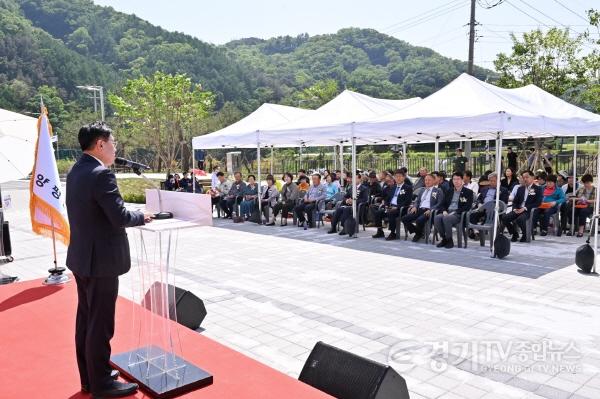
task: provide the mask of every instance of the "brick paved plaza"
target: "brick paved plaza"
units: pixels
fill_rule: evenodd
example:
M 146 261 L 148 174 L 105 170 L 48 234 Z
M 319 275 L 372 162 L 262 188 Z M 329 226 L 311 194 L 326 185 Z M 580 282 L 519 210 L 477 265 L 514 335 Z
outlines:
M 326 234 L 324 228 L 305 231 L 296 227 L 266 227 L 248 223 L 234 224 L 229 220 L 215 220 L 215 226 L 180 231 L 176 272 L 178 285 L 193 292 L 205 301 L 209 313 L 199 332 L 296 378 L 314 344 L 320 340 L 392 366 L 406 378 L 412 398 L 499 398 L 600 398 L 600 279 L 579 274 L 573 263 L 575 249 L 584 241 L 571 237 L 543 237 L 530 244 L 514 244 L 510 257 L 502 261 L 490 258 L 488 250 L 471 241 L 468 249 L 439 250 L 430 245 L 401 240 L 389 242 L 371 240 L 369 228 L 355 240 Z M 3 271 L 25 280 L 45 277 L 51 264 L 51 241 L 31 234 L 27 204 L 28 193 L 25 181 L 3 185 L 3 194 L 12 196 L 13 208 L 6 213 L 11 225 L 15 262 L 1 267 Z M 128 275 L 121 280 L 121 294 L 127 297 L 131 293 Z M 59 260 L 64 264 L 65 248 L 59 245 Z M 71 334 L 71 328 L 66 325 L 65 334 Z

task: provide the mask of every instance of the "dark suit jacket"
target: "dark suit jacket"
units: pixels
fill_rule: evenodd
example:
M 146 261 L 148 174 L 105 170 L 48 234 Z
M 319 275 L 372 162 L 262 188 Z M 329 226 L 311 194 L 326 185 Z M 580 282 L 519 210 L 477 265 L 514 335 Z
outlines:
M 443 190 L 437 187 L 432 187 L 432 192 L 430 200 L 430 205 L 429 210 L 437 210 L 442 209 L 444 202 L 444 194 Z M 415 207 L 419 210 L 422 200 L 423 196 L 428 188 L 425 188 L 417 198 L 415 203 Z
M 358 187 L 357 192 L 357 204 L 365 203 L 369 201 L 369 185 L 363 183 Z M 345 199 L 351 199 L 352 197 L 352 185 L 350 185 L 346 188 Z M 345 204 L 345 200 L 344 203 L 342 204 Z
M 67 186 L 66 203 L 71 232 L 70 244 L 68 248 L 66 264 L 71 271 L 82 277 L 115 277 L 125 273 L 129 270 L 131 265 L 129 245 L 125 228 L 144 224 L 144 215 L 140 212 L 130 212 L 124 206 L 124 202 L 119 192 L 114 173 L 89 155 L 84 154 L 73 166 L 67 177 Z
M 412 185 L 408 184 L 405 182 L 402 186 L 396 200 L 396 207 L 400 208 L 410 205 L 412 201 L 413 189 Z M 398 185 L 394 185 L 390 191 L 389 198 L 386 198 L 386 205 L 390 205 L 396 190 L 397 186 Z
M 500 201 L 502 201 L 506 204 L 508 203 L 509 193 L 508 189 L 504 186 L 500 186 Z M 490 188 L 490 186 L 486 186 L 480 190 L 479 195 L 477 201 L 479 204 L 483 204 L 485 197 L 486 199 L 487 192 Z
M 458 206 L 457 210 L 455 212 L 460 215 L 464 212 L 468 212 L 471 208 L 473 203 L 473 191 L 468 188 L 463 186 L 459 195 Z M 452 202 L 452 198 L 454 193 L 454 189 L 444 196 L 444 204 L 442 210 L 447 211 Z
M 532 184 L 533 185 L 529 188 L 529 192 L 525 201 L 525 205 L 524 205 L 528 212 L 535 208 L 539 207 L 542 202 L 543 198 L 543 191 L 542 187 Z M 520 186 L 517 191 L 513 200 L 513 209 L 520 209 L 522 203 L 525 196 L 525 190 L 528 188 L 524 186 Z

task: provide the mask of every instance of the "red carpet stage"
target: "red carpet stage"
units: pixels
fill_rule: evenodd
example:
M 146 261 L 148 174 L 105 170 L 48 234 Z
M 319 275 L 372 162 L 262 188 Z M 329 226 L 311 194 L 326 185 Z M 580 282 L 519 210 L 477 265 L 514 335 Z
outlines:
M 76 302 L 76 287 L 73 281 L 62 287 L 42 286 L 39 280 L 0 286 L 0 399 L 49 398 L 89 398 L 90 396 L 79 392 L 79 380 L 75 358 L 74 333 Z M 214 380 L 212 385 L 182 396 L 188 398 L 217 399 L 237 399 L 332 398 L 327 395 L 290 377 L 184 327 L 179 327 L 184 357 L 191 362 L 213 374 Z M 126 299 L 118 297 L 116 333 L 112 342 L 113 354 L 133 349 L 132 335 L 127 329 L 131 328 L 132 304 Z M 135 398 L 148 397 L 142 392 L 138 392 Z

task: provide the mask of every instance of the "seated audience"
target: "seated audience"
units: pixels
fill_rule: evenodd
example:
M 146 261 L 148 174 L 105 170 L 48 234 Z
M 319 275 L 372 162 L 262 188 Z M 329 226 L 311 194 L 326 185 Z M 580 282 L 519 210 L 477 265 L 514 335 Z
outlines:
M 462 214 L 469 211 L 473 203 L 473 191 L 468 188 L 464 185 L 463 176 L 462 172 L 455 172 L 452 177 L 453 189 L 451 193 L 444 197 L 444 202 L 438 213 L 434 218 L 434 224 L 437 231 L 440 235 L 442 239 L 437 245 L 438 248 L 444 247 L 449 249 L 454 247 L 452 235 L 452 227 L 460 223 Z
M 564 193 L 561 188 L 556 185 L 557 181 L 557 177 L 554 175 L 549 175 L 546 179 L 546 186 L 544 187 L 542 203 L 538 209 L 537 214 L 539 224 L 540 222 L 541 236 L 546 236 L 548 228 L 549 221 L 552 216 L 557 213 L 561 206 L 566 200 Z M 560 226 L 555 226 L 555 229 L 559 230 Z
M 589 174 L 582 175 L 581 181 L 583 185 L 575 192 L 575 219 L 578 224 L 578 228 L 577 237 L 582 237 L 583 235 L 586 223 L 586 219 L 592 215 L 594 210 L 596 198 L 596 189 L 593 185 L 593 177 Z M 567 215 L 571 216 L 570 210 Z M 569 231 L 566 235 L 570 235 Z
M 478 183 L 473 182 L 472 179 L 473 175 L 471 171 L 467 169 L 464 173 L 463 182 L 464 180 L 464 185 L 468 188 L 474 193 L 474 197 L 478 194 L 479 190 L 479 186 Z
M 428 174 L 428 169 L 424 167 L 423 167 L 419 169 L 418 175 L 414 183 L 413 184 L 413 190 L 416 190 L 421 187 L 425 187 L 424 179 Z
M 294 212 L 296 213 L 298 221 L 298 226 L 301 227 L 307 228 L 306 222 L 308 219 L 308 227 L 314 227 L 314 223 L 313 219 L 315 208 L 318 204 L 319 201 L 323 201 L 326 196 L 326 187 L 321 182 L 321 176 L 318 174 L 312 174 L 312 184 L 304 196 L 300 204 L 296 205 Z
M 293 182 L 293 177 L 291 173 L 288 172 L 284 174 L 283 181 L 284 179 L 284 185 L 282 186 L 281 195 L 278 202 L 273 206 L 273 214 L 275 218 L 278 216 L 279 212 L 282 212 L 281 226 L 286 226 L 288 213 L 293 210 L 296 202 L 299 197 L 299 191 L 297 186 L 295 182 Z
M 309 183 L 309 180 L 307 175 L 306 174 L 306 170 L 304 169 L 299 169 L 298 172 L 298 178 L 296 183 L 298 186 L 304 181 L 308 183 Z
M 382 186 L 378 180 L 376 172 L 372 171 L 371 171 L 368 176 L 369 194 L 371 198 L 375 199 L 379 198 L 380 200 L 382 196 Z
M 232 183 L 228 193 L 221 199 L 220 206 L 225 213 L 225 218 L 231 218 L 234 210 L 235 206 L 241 202 L 243 198 L 243 194 L 246 184 L 242 180 L 242 176 L 240 172 L 234 172 L 234 182 Z
M 375 224 L 377 231 L 373 238 L 379 238 L 384 237 L 382 222 L 385 218 L 387 220 L 390 233 L 385 240 L 394 240 L 397 236 L 396 231 L 398 218 L 405 215 L 412 201 L 412 186 L 406 183 L 406 172 L 400 169 L 395 172 L 394 177 L 395 184 L 391 185 L 390 189 L 386 190 L 386 197 L 384 197 L 382 203 L 374 213 Z M 401 208 L 404 208 L 402 214 L 399 213 Z
M 503 215 L 501 219 L 503 224 L 512 236 L 511 241 L 514 242 L 519 241 L 519 235 L 517 227 L 521 230 L 521 242 L 527 242 L 526 227 L 526 223 L 531 213 L 535 211 L 543 201 L 543 189 L 534 183 L 534 177 L 532 171 L 524 171 L 521 175 L 523 182 L 518 188 L 514 197 L 512 207 L 512 211 Z
M 573 186 L 573 176 L 566 176 L 567 183 L 562 186 L 563 191 L 567 200 L 562 205 L 560 209 L 561 228 L 563 232 L 567 231 L 567 225 L 572 218 L 572 202 L 568 200 L 570 197 L 574 197 L 575 193 L 579 188 L 579 184 L 576 184 L 575 189 Z M 570 229 L 569 232 L 570 235 Z
M 188 172 L 184 172 L 183 175 L 183 177 L 180 182 L 181 187 L 183 190 L 184 191 L 189 192 L 193 191 L 191 189 L 191 180 Z
M 442 189 L 434 186 L 436 179 L 432 174 L 425 175 L 425 188 L 417 198 L 415 204 L 409 208 L 408 213 L 402 219 L 405 229 L 412 234 L 414 233 L 413 242 L 418 242 L 423 236 L 424 229 L 425 225 L 429 220 L 431 213 L 441 208 L 444 202 L 444 194 Z
M 408 170 L 406 166 L 405 168 L 404 166 L 398 169 L 405 173 L 405 177 L 404 184 L 410 185 L 412 186 L 413 184 L 408 174 Z
M 221 203 L 221 201 L 228 193 L 231 187 L 231 182 L 225 179 L 224 173 L 219 171 L 216 175 L 218 183 L 215 187 L 209 190 L 209 195 L 211 195 L 211 201 L 213 206 Z
M 275 184 L 275 178 L 269 174 L 266 179 L 267 183 L 267 186 L 261 194 L 261 209 L 263 214 L 266 221 L 265 224 L 268 226 L 275 226 L 275 217 L 274 213 L 271 209 L 276 205 L 279 193 Z
M 174 189 L 174 177 L 172 174 L 168 174 L 167 177 L 167 178 L 164 182 L 164 186 L 166 191 L 173 191 Z
M 353 186 L 349 184 L 346 190 L 345 197 L 341 204 L 334 213 L 331 223 L 331 228 L 328 232 L 329 234 L 336 233 L 338 223 L 342 226 L 339 235 L 348 235 L 352 236 L 354 232 L 348 232 L 344 227 L 345 220 L 352 217 L 353 211 Z M 369 192 L 368 184 L 363 183 L 361 174 L 357 173 L 355 177 L 356 191 L 356 195 L 357 213 L 358 211 L 358 206 L 363 203 L 367 203 L 369 200 L 368 192 Z
M 485 210 L 483 209 L 483 205 L 496 200 L 497 184 L 497 174 L 493 172 L 488 175 L 488 183 L 490 183 L 479 190 L 481 190 L 477 199 L 478 208 L 471 213 L 469 222 L 472 224 L 478 224 L 484 222 L 486 217 Z M 501 185 L 500 188 L 500 200 L 507 204 L 509 195 L 507 188 Z M 474 233 L 471 229 L 469 233 L 469 238 L 475 238 Z
M 243 199 L 240 205 L 240 216 L 244 217 L 245 221 L 249 219 L 252 212 L 258 196 L 258 186 L 256 183 L 254 175 L 249 175 L 247 179 L 247 184 L 243 191 Z
M 333 176 L 329 174 L 325 177 L 326 194 L 326 198 L 325 200 L 326 204 L 327 204 L 333 201 L 335 196 L 339 191 L 339 186 L 334 184 L 333 181 Z
M 501 186 L 505 187 L 508 191 L 509 192 L 511 192 L 515 186 L 519 184 L 517 177 L 514 170 L 512 168 L 508 167 L 507 167 L 504 172 L 504 176 L 501 180 Z

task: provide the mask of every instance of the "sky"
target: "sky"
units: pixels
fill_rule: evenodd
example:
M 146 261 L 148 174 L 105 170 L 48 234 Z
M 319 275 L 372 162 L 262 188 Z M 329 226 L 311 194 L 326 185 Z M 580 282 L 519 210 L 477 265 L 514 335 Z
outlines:
M 183 32 L 210 43 L 223 44 L 231 40 L 249 37 L 267 38 L 286 35 L 335 33 L 338 29 L 349 27 L 372 28 L 413 44 L 432 48 L 443 55 L 462 60 L 468 60 L 468 26 L 470 11 L 470 0 L 306 0 L 299 1 L 279 0 L 222 0 L 218 1 L 170 0 L 93 0 L 96 4 L 109 6 L 126 13 L 132 13 L 152 23 L 169 30 Z M 520 34 L 539 27 L 545 30 L 552 26 L 569 27 L 574 37 L 589 27 L 585 20 L 586 10 L 593 8 L 600 9 L 600 0 L 504 0 L 501 4 L 489 9 L 483 6 L 493 5 L 500 0 L 478 0 L 476 14 L 478 39 L 475 48 L 475 64 L 493 69 L 493 61 L 500 52 L 510 53 L 511 47 L 510 33 Z M 599 37 L 596 30 L 593 37 Z

